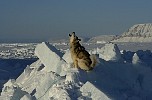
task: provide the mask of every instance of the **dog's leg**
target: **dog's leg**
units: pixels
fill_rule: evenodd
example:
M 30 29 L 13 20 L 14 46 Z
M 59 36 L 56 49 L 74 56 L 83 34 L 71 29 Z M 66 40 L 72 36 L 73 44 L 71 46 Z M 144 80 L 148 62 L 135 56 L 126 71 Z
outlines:
M 78 62 L 75 58 L 74 63 L 74 67 L 77 68 L 78 68 Z

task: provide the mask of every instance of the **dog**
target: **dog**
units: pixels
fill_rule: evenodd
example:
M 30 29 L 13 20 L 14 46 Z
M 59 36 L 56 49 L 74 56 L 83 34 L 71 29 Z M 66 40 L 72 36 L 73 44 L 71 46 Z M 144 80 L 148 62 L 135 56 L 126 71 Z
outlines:
M 78 38 L 75 34 L 75 32 L 71 32 L 73 33 L 69 34 L 70 42 L 70 49 L 71 57 L 73 61 L 74 66 L 77 68 L 84 69 L 82 70 L 88 71 L 93 70 L 93 69 L 97 62 L 96 56 L 94 55 L 90 55 L 80 43 L 81 39 Z

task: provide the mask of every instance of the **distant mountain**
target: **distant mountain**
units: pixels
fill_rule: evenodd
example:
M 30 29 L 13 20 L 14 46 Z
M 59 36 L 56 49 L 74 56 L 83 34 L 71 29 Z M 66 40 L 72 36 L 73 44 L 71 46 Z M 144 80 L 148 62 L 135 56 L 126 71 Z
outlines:
M 96 43 L 106 43 L 111 41 L 117 37 L 116 35 L 102 35 L 94 37 L 93 37 L 87 42 Z
M 78 37 L 80 38 L 82 42 L 87 42 L 91 39 L 88 37 Z
M 65 38 L 67 39 L 49 39 L 48 42 L 53 43 L 68 43 L 69 41 L 69 39 Z
M 145 24 L 138 24 L 134 25 L 121 35 L 116 39 L 111 42 L 152 42 L 152 23 L 147 23 Z
M 148 23 L 146 24 L 138 24 L 133 26 L 129 29 L 127 29 L 129 30 L 125 32 L 121 35 L 124 36 L 132 36 L 130 37 L 134 36 L 138 36 L 142 37 L 140 36 L 147 37 L 151 37 L 152 35 L 152 23 Z
M 99 35 L 101 36 L 96 36 L 91 38 L 87 37 L 79 37 L 81 40 L 81 42 L 96 43 L 105 43 L 109 42 L 113 40 L 118 36 L 114 35 Z M 69 38 L 64 38 L 66 39 L 49 39 L 48 42 L 53 43 L 69 43 Z
M 69 38 L 64 38 L 66 39 L 49 39 L 48 42 L 53 43 L 69 43 Z M 86 42 L 91 38 L 85 37 L 79 37 L 81 40 L 81 42 Z
M 114 35 L 103 35 L 97 36 L 90 38 L 82 37 L 78 37 L 80 38 L 82 42 L 96 43 L 100 43 L 115 42 L 152 42 L 152 23 L 147 23 L 143 24 L 138 24 L 134 25 L 121 35 L 120 36 Z M 49 41 L 49 42 L 56 43 L 68 43 L 69 41 L 68 37 L 67 39 L 50 40 Z

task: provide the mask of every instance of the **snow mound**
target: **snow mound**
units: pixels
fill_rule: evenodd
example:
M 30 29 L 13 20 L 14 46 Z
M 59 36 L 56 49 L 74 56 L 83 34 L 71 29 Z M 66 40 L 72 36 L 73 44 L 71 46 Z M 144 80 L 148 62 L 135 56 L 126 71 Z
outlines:
M 121 58 L 121 54 L 119 49 L 117 45 L 112 43 L 108 43 L 110 44 L 105 44 L 105 46 L 100 49 L 97 49 L 98 55 L 99 53 L 99 58 L 101 58 L 107 61 L 111 61 L 109 60 L 114 61 L 119 61 Z

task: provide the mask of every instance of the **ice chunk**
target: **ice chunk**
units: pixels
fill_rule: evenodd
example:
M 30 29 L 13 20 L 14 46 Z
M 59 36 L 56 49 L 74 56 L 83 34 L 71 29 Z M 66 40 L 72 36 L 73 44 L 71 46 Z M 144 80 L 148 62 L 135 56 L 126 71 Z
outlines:
M 11 80 L 13 79 L 9 80 L 6 84 L 5 82 L 4 87 L 1 94 L 2 97 L 5 96 L 3 97 L 8 99 L 6 100 L 20 100 L 24 95 L 29 94 L 25 91 L 21 90 L 20 86 L 19 88 L 17 84 L 15 84 L 15 80 Z
M 62 53 L 53 46 L 46 42 L 42 42 L 42 43 L 37 45 L 35 49 L 35 53 L 37 56 L 41 61 L 44 65 L 45 66 L 43 70 L 47 71 L 45 72 L 51 72 L 49 71 L 55 72 L 60 75 L 63 76 L 66 74 L 65 70 L 64 70 L 66 66 L 66 62 L 62 59 Z
M 9 79 L 11 80 L 7 80 L 9 81 L 5 83 L 1 93 L 1 95 L 10 94 L 8 95 L 13 95 L 14 92 L 16 87 L 15 82 L 15 80 L 13 79 Z
M 20 100 L 24 95 L 29 94 L 27 92 L 20 90 L 22 89 L 18 87 L 14 92 L 13 96 L 12 96 L 11 100 Z M 26 98 L 26 100 L 27 100 L 27 99 Z
M 65 82 L 77 83 L 79 80 L 78 73 L 74 72 L 73 73 L 71 72 L 69 73 L 67 73 Z
M 105 46 L 100 49 L 97 49 L 97 51 L 99 54 L 99 58 L 101 58 L 107 61 L 111 60 L 112 61 L 119 61 L 121 58 L 121 54 L 119 49 L 117 45 L 112 43 L 108 43 L 110 44 L 105 44 Z
M 137 54 L 138 53 L 134 53 L 133 57 L 132 58 L 132 62 L 133 64 L 137 64 L 141 62 Z
M 51 88 L 49 92 L 49 96 L 51 99 L 52 100 L 71 100 L 71 99 L 67 91 L 67 90 L 57 87 L 52 87 L 54 88 Z
M 68 63 L 73 63 L 73 59 L 72 61 L 70 50 L 67 50 L 65 54 L 64 54 L 62 58 Z
M 87 78 L 87 72 L 84 71 L 80 69 L 74 68 L 70 68 L 72 69 L 68 70 L 66 77 L 65 82 L 70 83 L 75 83 L 84 82 L 82 83 L 86 82 Z
M 61 77 L 52 72 L 49 72 L 45 74 L 44 74 L 42 79 L 41 77 L 41 81 L 40 79 L 39 84 L 36 89 L 35 97 L 38 99 L 42 99 L 43 97 L 43 100 L 48 100 L 49 96 L 48 95 L 49 90 L 52 86 L 54 84 L 59 81 Z
M 83 96 L 91 98 L 94 100 L 109 100 L 111 99 L 107 97 L 109 96 L 107 96 L 101 91 L 97 88 L 91 83 L 90 82 L 86 82 L 80 89 L 80 91 L 81 91 Z
M 20 100 L 32 100 L 32 98 L 30 94 L 27 94 L 23 96 Z

